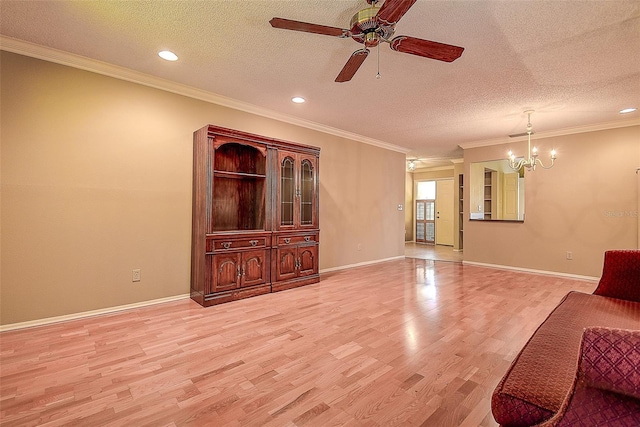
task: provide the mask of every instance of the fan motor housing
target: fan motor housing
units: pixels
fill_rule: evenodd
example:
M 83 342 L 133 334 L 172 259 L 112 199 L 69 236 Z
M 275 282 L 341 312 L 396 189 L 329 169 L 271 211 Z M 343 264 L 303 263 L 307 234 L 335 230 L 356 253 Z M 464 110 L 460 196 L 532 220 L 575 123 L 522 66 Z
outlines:
M 350 26 L 350 31 L 353 39 L 358 42 L 365 44 L 366 47 L 375 47 L 380 43 L 380 39 L 387 40 L 393 35 L 394 30 L 393 26 L 380 25 L 376 18 L 379 8 L 372 6 L 361 10 L 354 15 L 351 19 Z

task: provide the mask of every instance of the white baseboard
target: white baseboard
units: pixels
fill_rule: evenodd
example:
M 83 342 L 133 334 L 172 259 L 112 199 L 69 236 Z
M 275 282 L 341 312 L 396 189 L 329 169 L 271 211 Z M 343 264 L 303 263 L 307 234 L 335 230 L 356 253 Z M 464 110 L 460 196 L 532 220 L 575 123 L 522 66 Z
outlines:
M 118 306 L 66 315 L 4 325 L 0 325 L 0 332 L 29 328 L 102 315 L 158 304 L 190 298 L 190 294 L 182 294 L 174 296 Z M 545 275 L 558 277 L 592 281 L 598 281 L 600 277 L 585 276 L 559 272 L 532 269 L 468 261 L 462 261 L 463 264 L 490 268 L 517 271 Z M 404 259 L 405 255 L 387 258 L 374 260 L 324 269 L 320 270 L 320 274 L 325 273 L 386 262 L 395 260 Z
M 356 267 L 364 266 L 384 262 L 395 260 L 403 259 L 406 257 L 403 255 L 399 256 L 387 258 L 369 261 L 358 263 L 329 268 L 320 270 L 320 274 L 329 272 L 342 270 L 351 268 Z
M 189 298 L 191 294 L 183 294 L 174 296 L 146 301 L 119 306 L 83 312 L 75 313 L 67 315 L 52 317 L 4 325 L 0 325 L 0 332 L 16 330 L 40 326 L 85 318 L 114 313 L 121 311 L 139 308 L 152 305 L 175 301 Z M 400 259 L 405 259 L 404 255 L 400 256 L 347 265 L 320 270 L 320 274 L 324 273 L 373 264 Z
M 577 275 L 573 274 L 559 272 L 540 270 L 517 267 L 484 263 L 475 262 L 469 261 L 462 261 L 463 264 L 467 265 L 471 265 L 490 268 L 507 270 L 524 272 L 558 277 L 592 281 L 598 281 L 601 279 L 598 277 Z
M 121 311 L 139 308 L 152 305 L 175 301 L 189 298 L 191 294 L 183 294 L 174 296 L 124 305 L 89 311 L 60 316 L 46 318 L 29 321 L 10 324 L 0 325 L 0 332 L 16 330 L 47 325 L 57 323 L 85 318 L 114 313 Z M 400 259 L 405 259 L 404 255 L 396 257 L 388 258 L 347 265 L 320 270 L 320 273 L 323 273 L 383 262 Z
M 85 318 L 101 315 L 153 305 L 185 299 L 190 297 L 190 294 L 182 294 L 179 295 L 152 300 L 135 303 L 95 310 L 41 319 L 4 325 L 0 325 L 0 332 L 29 328 Z

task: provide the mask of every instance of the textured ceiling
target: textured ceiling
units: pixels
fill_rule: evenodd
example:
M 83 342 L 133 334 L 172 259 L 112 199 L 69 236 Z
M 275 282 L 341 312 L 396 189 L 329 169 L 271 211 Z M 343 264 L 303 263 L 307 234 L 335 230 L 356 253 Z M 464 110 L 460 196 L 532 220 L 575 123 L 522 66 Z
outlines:
M 365 0 L 95 1 L 0 1 L 0 31 L 2 35 L 120 66 L 203 90 L 279 113 L 371 138 L 406 149 L 409 157 L 437 159 L 461 157 L 459 145 L 504 139 L 510 134 L 525 132 L 527 108 L 536 110 L 531 120 L 537 134 L 638 119 L 640 114 L 621 115 L 617 112 L 624 107 L 640 107 L 640 1 L 464 1 L 417 1 L 396 26 L 396 35 L 407 35 L 465 47 L 463 55 L 455 62 L 447 63 L 392 51 L 385 43 L 379 48 L 380 79 L 376 79 L 379 53 L 375 48 L 351 81 L 337 84 L 333 81 L 352 52 L 362 47 L 353 40 L 271 28 L 269 19 L 279 17 L 348 29 L 351 16 L 366 5 Z M 175 63 L 163 61 L 155 54 L 162 49 L 170 49 L 181 58 Z M 292 104 L 290 98 L 296 94 L 308 99 L 303 105 Z

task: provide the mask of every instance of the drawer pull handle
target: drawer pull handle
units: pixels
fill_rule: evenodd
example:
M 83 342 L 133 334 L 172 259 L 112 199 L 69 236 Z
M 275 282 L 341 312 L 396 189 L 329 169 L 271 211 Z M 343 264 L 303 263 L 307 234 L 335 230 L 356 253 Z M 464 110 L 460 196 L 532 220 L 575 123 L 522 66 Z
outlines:
M 222 242 L 222 247 L 223 245 L 224 249 L 229 249 L 231 246 L 232 242 Z
M 258 240 L 250 240 L 251 247 L 252 246 L 257 246 L 258 242 Z
M 287 244 L 289 244 L 291 240 L 290 238 L 284 238 L 284 242 Z
M 309 236 L 304 236 L 304 240 L 307 242 L 309 242 L 311 239 L 311 237 Z

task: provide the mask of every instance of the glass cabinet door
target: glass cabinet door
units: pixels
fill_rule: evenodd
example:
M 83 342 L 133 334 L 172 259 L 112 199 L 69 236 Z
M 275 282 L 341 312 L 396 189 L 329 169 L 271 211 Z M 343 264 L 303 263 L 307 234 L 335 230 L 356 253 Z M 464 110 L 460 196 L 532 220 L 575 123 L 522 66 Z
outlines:
M 282 161 L 281 165 L 280 206 L 280 225 L 286 226 L 286 225 L 294 225 L 294 197 L 295 193 L 294 170 L 294 160 L 289 157 L 285 157 Z
M 305 159 L 301 162 L 300 181 L 301 190 L 300 193 L 300 225 L 313 225 L 314 184 L 313 167 L 310 161 Z

